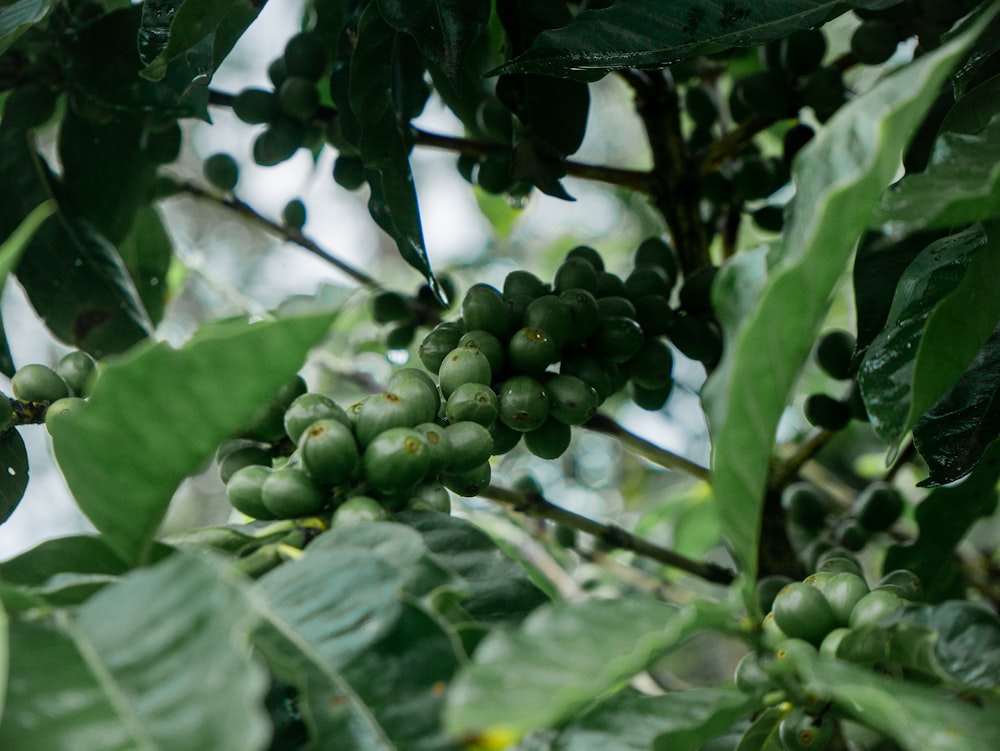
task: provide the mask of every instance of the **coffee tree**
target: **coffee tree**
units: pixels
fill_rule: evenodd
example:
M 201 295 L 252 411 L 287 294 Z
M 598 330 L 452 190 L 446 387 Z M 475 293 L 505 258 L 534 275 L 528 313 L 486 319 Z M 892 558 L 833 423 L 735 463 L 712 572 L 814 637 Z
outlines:
M 1000 24 L 996 2 L 923 0 L 849 2 L 310 0 L 300 29 L 267 68 L 271 86 L 222 92 L 211 79 L 264 3 L 214 0 L 16 0 L 0 9 L 0 263 L 68 354 L 51 364 L 16 362 L 3 339 L 0 368 L 12 381 L 3 408 L 0 519 L 14 514 L 29 477 L 22 431 L 44 421 L 68 488 L 99 534 L 55 538 L 0 565 L 0 745 L 5 749 L 380 750 L 871 749 L 995 750 L 1000 739 L 1000 582 L 995 531 L 1000 297 Z M 425 246 L 410 154 L 428 148 L 449 150 L 470 191 L 525 202 L 571 200 L 564 177 L 597 181 L 648 201 L 662 223 L 623 257 L 585 245 L 567 248 L 556 269 L 515 268 L 497 286 L 434 274 L 435 248 Z M 329 289 L 299 294 L 266 315 L 206 322 L 180 347 L 157 340 L 178 258 L 158 205 L 192 196 L 314 252 L 353 277 L 368 303 L 363 310 Z M 173 170 L 189 123 L 223 108 L 254 130 L 253 161 L 271 167 L 304 150 L 337 154 L 332 179 L 346 190 L 365 190 L 371 217 L 423 281 L 415 294 L 388 288 L 305 236 L 306 205 L 294 199 L 274 222 L 239 197 L 239 160 L 220 152 L 203 161 L 203 180 L 181 180 Z M 629 530 L 568 509 L 580 439 L 597 433 L 641 459 L 627 478 L 644 496 L 644 524 Z M 671 400 L 678 367 L 707 375 L 698 395 L 711 431 L 709 467 L 629 432 L 614 417 L 628 404 L 657 413 Z M 579 162 L 595 82 L 616 76 L 630 89 L 649 167 L 638 169 Z M 178 487 L 214 460 L 232 523 L 157 534 Z M 352 346 L 345 332 L 378 325 L 385 378 L 299 375 L 327 352 Z M 464 137 L 444 136 L 412 125 L 433 95 L 464 125 Z M 680 508 L 699 507 L 712 541 L 682 545 Z M 849 270 L 854 312 L 831 315 Z M 703 659 L 715 650 L 729 674 L 714 675 Z M 858 469 L 875 452 L 885 461 Z

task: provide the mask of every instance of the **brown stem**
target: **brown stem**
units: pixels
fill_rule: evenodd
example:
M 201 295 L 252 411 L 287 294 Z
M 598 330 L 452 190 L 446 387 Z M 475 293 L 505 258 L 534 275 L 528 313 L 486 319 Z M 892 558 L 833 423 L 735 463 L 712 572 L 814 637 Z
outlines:
M 796 449 L 792 455 L 774 467 L 769 480 L 769 487 L 779 492 L 792 481 L 804 464 L 812 458 L 829 443 L 835 435 L 833 431 L 818 429 L 812 432 Z
M 626 549 L 671 567 L 677 568 L 711 582 L 726 585 L 735 580 L 735 572 L 716 564 L 694 560 L 635 536 L 616 525 L 605 525 L 550 503 L 537 493 L 524 494 L 502 487 L 491 485 L 479 495 L 502 504 L 529 516 L 549 519 L 563 525 L 591 535 L 612 547 Z

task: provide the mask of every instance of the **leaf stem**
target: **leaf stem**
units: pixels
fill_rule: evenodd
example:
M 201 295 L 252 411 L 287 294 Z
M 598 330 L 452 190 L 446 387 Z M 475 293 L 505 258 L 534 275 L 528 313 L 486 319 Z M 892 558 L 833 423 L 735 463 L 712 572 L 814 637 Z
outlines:
M 735 580 L 735 573 L 727 568 L 708 562 L 694 560 L 640 538 L 615 525 L 606 525 L 570 511 L 552 503 L 537 493 L 526 494 L 491 484 L 480 496 L 502 504 L 528 516 L 544 518 L 591 535 L 609 546 L 628 550 L 699 577 L 710 582 L 727 585 Z
M 640 456 L 661 467 L 682 471 L 693 477 L 707 482 L 709 478 L 709 469 L 654 444 L 627 430 L 608 415 L 604 413 L 598 413 L 583 425 L 585 428 L 614 437 L 629 451 Z
M 263 216 L 249 205 L 232 195 L 224 195 L 208 190 L 192 181 L 179 181 L 175 183 L 179 191 L 199 199 L 211 202 L 233 212 L 289 242 L 296 244 L 332 265 L 364 286 L 379 291 L 382 287 L 378 281 L 328 252 L 300 231 L 277 223 Z

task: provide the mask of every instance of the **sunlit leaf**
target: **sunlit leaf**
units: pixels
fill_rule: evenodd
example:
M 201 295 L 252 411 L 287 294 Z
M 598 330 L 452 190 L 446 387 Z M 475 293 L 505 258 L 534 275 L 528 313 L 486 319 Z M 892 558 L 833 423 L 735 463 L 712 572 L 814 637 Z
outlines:
M 106 367 L 85 406 L 52 427 L 55 455 L 78 504 L 117 552 L 131 562 L 144 560 L 172 496 L 183 479 L 196 471 L 222 440 L 233 435 L 258 407 L 272 399 L 280 386 L 300 368 L 309 349 L 322 337 L 334 317 L 327 313 L 256 323 L 233 321 L 203 327 L 192 341 L 177 350 L 164 342 L 140 349 Z
M 649 599 L 630 598 L 614 600 L 594 600 L 576 603 L 561 602 L 538 608 L 516 630 L 500 629 L 489 634 L 476 651 L 473 662 L 458 675 L 449 692 L 446 725 L 455 734 L 505 731 L 517 735 L 556 724 L 649 665 L 652 661 L 699 630 L 732 628 L 731 615 L 719 606 L 694 605 L 683 608 Z
M 958 57 L 976 35 L 971 31 L 883 80 L 871 90 L 842 108 L 804 149 L 794 163 L 795 196 L 782 243 L 773 248 L 767 259 L 767 279 L 760 284 L 761 268 L 754 265 L 747 287 L 761 289 L 756 303 L 746 316 L 722 318 L 726 334 L 725 356 L 702 392 L 715 444 L 711 484 L 719 507 L 721 525 L 747 582 L 755 580 L 759 530 L 765 490 L 777 426 L 802 365 L 806 361 L 856 241 L 867 224 L 878 197 L 898 169 L 898 156 Z M 737 272 L 731 280 L 720 279 L 717 289 L 724 291 L 741 286 L 744 274 Z M 748 608 L 757 608 L 749 586 L 743 587 Z

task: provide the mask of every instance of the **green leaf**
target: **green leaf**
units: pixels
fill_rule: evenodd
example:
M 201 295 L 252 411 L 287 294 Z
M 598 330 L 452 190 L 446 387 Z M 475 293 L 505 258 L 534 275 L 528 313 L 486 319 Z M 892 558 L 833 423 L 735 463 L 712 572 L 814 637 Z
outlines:
M 33 306 L 56 337 L 99 356 L 120 352 L 148 336 L 152 327 L 114 248 L 92 228 L 59 203 L 58 211 L 37 229 L 15 271 Z M 48 200 L 58 200 L 58 182 L 34 147 L 28 133 L 0 127 L 0 235 L 9 236 L 34 208 Z
M 85 406 L 53 427 L 53 443 L 58 463 L 81 509 L 107 538 L 109 544 L 129 562 L 142 562 L 150 553 L 152 541 L 172 496 L 183 479 L 196 471 L 222 440 L 234 434 L 258 407 L 274 397 L 280 386 L 300 368 L 307 352 L 324 334 L 335 316 L 327 313 L 252 324 L 235 320 L 203 327 L 193 340 L 178 350 L 164 343 L 142 348 L 106 367 Z
M 746 695 L 731 688 L 718 687 L 676 691 L 658 696 L 646 696 L 627 688 L 589 709 L 562 729 L 550 748 L 554 751 L 658 751 L 697 751 L 707 741 L 721 734 L 743 715 L 755 708 L 757 703 Z
M 934 602 L 956 594 L 960 597 L 964 590 L 964 580 L 954 561 L 954 550 L 977 519 L 994 514 L 997 506 L 996 484 L 1000 476 L 1000 443 L 994 443 L 984 455 L 976 468 L 966 480 L 955 486 L 936 488 L 916 508 L 915 515 L 920 535 L 912 542 L 894 544 L 888 548 L 883 566 L 885 572 L 900 569 L 910 569 L 921 579 L 927 601 Z
M 117 576 L 127 573 L 128 565 L 108 544 L 104 538 L 94 535 L 74 535 L 45 541 L 25 552 L 0 564 L 0 579 L 9 582 L 27 585 L 41 585 L 59 573 L 71 572 Z
M 173 244 L 160 216 L 153 205 L 147 204 L 138 209 L 133 221 L 130 233 L 118 245 L 118 251 L 134 283 L 143 305 L 153 323 L 157 324 L 162 320 L 168 291 L 167 274 L 173 255 Z
M 463 63 L 469 48 L 486 27 L 490 17 L 491 7 L 489 0 L 421 0 L 405 2 L 401 0 L 378 0 L 379 11 L 386 22 L 398 32 L 413 36 L 424 56 L 443 71 L 452 82 L 458 83 L 461 77 Z
M 2 317 L 0 317 L 0 373 L 9 378 L 13 376 L 16 371 L 16 367 L 10 350 Z
M 11 428 L 0 434 L 0 524 L 4 523 L 16 509 L 23 496 L 26 489 L 29 477 L 29 469 L 26 448 L 18 430 Z M 5 395 L 0 394 L 0 398 L 7 399 Z
M 929 245 L 905 270 L 898 285 L 886 326 L 869 347 L 859 369 L 858 380 L 873 427 L 881 438 L 895 445 L 914 424 L 954 383 L 980 351 L 1000 319 L 1000 245 L 997 240 L 1000 224 L 985 228 L 975 226 Z
M 364 162 L 371 191 L 368 209 L 375 220 L 395 241 L 403 259 L 427 278 L 434 289 L 438 291 L 424 244 L 417 200 L 408 158 L 410 148 L 408 128 L 404 131 L 395 110 L 393 96 L 393 60 L 396 33 L 380 16 L 376 5 L 372 4 L 362 14 L 357 31 L 357 41 L 351 61 L 349 90 L 350 106 L 360 125 L 359 151 Z
M 462 608 L 476 621 L 492 624 L 512 624 L 520 622 L 533 610 L 547 600 L 545 594 L 534 585 L 521 566 L 502 552 L 487 534 L 469 522 L 453 516 L 431 512 L 404 512 L 396 517 L 420 533 L 426 546 L 438 560 L 461 577 L 467 585 L 468 593 L 461 601 Z
M 1000 434 L 1000 402 L 997 398 L 1000 387 L 1000 327 L 997 328 L 966 372 L 956 382 L 952 389 L 928 412 L 918 421 L 913 430 L 914 444 L 929 468 L 929 476 L 918 485 L 926 487 L 948 484 L 965 476 L 976 467 L 984 453 Z
M 192 81 L 198 76 L 210 77 L 241 35 L 256 17 L 263 4 L 241 0 L 157 0 L 152 3 L 144 3 L 138 34 L 138 51 L 144 67 L 141 76 L 151 81 L 159 81 L 166 75 L 169 62 L 183 57 L 192 63 Z
M 769 707 L 757 716 L 743 735 L 736 747 L 736 751 L 785 751 L 785 746 L 779 736 L 779 725 L 787 714 L 786 710 L 776 707 Z
M 747 4 L 709 0 L 686 0 L 672 3 L 666 13 L 661 0 L 618 0 L 609 7 L 581 12 L 566 26 L 541 33 L 529 50 L 495 72 L 535 72 L 555 76 L 594 80 L 613 69 L 662 67 L 694 55 L 715 52 L 728 48 L 759 45 L 797 30 L 820 25 L 844 12 L 848 4 L 827 0 L 805 4 L 791 0 L 769 0 Z M 851 2 L 850 6 L 876 9 L 894 5 L 898 0 L 877 0 L 865 2 Z
M 796 656 L 796 664 L 808 690 L 821 697 L 829 697 L 839 712 L 890 737 L 906 751 L 925 751 L 931 747 L 936 751 L 994 751 L 1000 732 L 1000 706 L 991 698 L 978 705 L 952 697 L 927 687 L 900 680 L 890 680 L 867 669 L 838 660 L 827 659 L 803 653 Z
M 938 136 L 926 171 L 905 176 L 884 194 L 872 221 L 873 225 L 889 224 L 895 231 L 902 227 L 908 230 L 953 226 L 1000 217 L 1000 114 L 974 134 L 946 132 Z
M 3 716 L 7 690 L 7 685 L 9 678 L 9 629 L 8 618 L 3 603 L 2 599 L 0 599 L 0 719 Z
M 975 37 L 971 31 L 879 82 L 873 89 L 842 108 L 800 154 L 794 165 L 795 200 L 786 222 L 784 241 L 772 249 L 767 260 L 768 272 L 756 303 L 737 324 L 723 319 L 726 341 L 722 362 L 702 392 L 713 435 L 714 461 L 711 484 L 719 506 L 721 526 L 744 576 L 744 595 L 751 612 L 757 608 L 748 582 L 755 580 L 761 515 L 777 426 L 801 368 L 808 357 L 845 266 L 881 192 L 892 179 L 898 167 L 900 152 L 966 45 Z M 755 265 L 750 291 L 759 285 L 760 267 Z M 738 287 L 743 275 L 737 274 L 727 287 Z
M 0 246 L 0 289 L 6 281 L 7 277 L 15 268 L 23 252 L 39 228 L 56 210 L 56 205 L 54 201 L 49 199 L 36 206 L 21 222 Z
M 99 748 L 103 751 L 125 751 L 182 748 L 188 751 L 261 751 L 267 747 L 269 732 L 262 706 L 267 675 L 251 657 L 244 642 L 253 616 L 242 588 L 236 587 L 224 568 L 207 559 L 177 554 L 156 567 L 139 571 L 94 596 L 74 614 L 58 611 L 50 621 L 12 621 L 10 625 L 11 673 L 19 678 L 11 682 L 0 730 L 0 746 L 11 751 L 43 749 L 54 751 Z
M 278 674 L 298 685 L 302 693 L 299 704 L 317 749 L 377 748 L 386 751 L 444 751 L 455 747 L 441 735 L 439 718 L 443 687 L 458 663 L 451 639 L 432 618 L 413 605 L 399 600 L 408 575 L 379 557 L 360 550 L 311 550 L 301 559 L 273 570 L 258 581 L 258 608 L 264 622 L 254 641 Z
M 57 4 L 57 0 L 17 0 L 0 9 L 0 54 L 4 53 L 22 34 L 45 18 L 53 7 Z
M 700 602 L 683 608 L 649 599 L 630 598 L 615 600 L 594 600 L 576 603 L 560 602 L 538 608 L 516 630 L 500 629 L 489 634 L 475 651 L 474 662 L 461 671 L 451 686 L 445 718 L 448 729 L 456 735 L 497 732 L 518 736 L 536 729 L 554 725 L 627 680 L 669 649 L 674 648 L 698 631 L 731 629 L 731 614 L 720 607 Z

